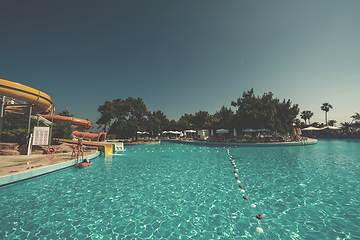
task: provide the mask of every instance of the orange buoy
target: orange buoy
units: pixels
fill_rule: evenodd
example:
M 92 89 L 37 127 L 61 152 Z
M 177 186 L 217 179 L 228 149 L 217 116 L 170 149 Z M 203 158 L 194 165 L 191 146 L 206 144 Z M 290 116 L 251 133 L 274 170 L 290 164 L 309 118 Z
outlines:
M 54 147 L 49 147 L 47 150 L 48 153 L 50 154 L 54 154 L 56 151 Z

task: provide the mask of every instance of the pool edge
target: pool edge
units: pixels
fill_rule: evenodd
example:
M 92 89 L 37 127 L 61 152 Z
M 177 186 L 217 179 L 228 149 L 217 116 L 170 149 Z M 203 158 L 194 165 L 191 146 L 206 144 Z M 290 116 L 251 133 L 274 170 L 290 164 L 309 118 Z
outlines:
M 75 160 L 71 160 L 66 162 L 56 164 L 41 168 L 30 171 L 25 172 L 12 175 L 5 176 L 0 178 L 0 187 L 8 185 L 14 183 L 37 177 L 54 172 L 67 168 L 71 167 L 75 165 Z M 85 157 L 90 160 L 100 156 L 101 152 L 97 152 L 88 156 Z

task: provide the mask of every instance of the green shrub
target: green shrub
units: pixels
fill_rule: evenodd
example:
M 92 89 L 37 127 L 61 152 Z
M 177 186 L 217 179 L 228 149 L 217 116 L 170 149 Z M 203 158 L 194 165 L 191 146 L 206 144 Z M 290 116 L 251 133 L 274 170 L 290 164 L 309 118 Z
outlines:
M 7 129 L 2 132 L 0 136 L 2 142 L 13 143 L 18 143 L 19 145 L 24 144 L 27 142 L 27 131 L 28 130 L 19 128 L 17 129 Z
M 71 135 L 73 131 L 73 129 L 70 123 L 71 122 L 63 122 L 65 123 L 55 124 L 54 123 L 52 137 L 55 138 L 67 139 L 71 139 Z

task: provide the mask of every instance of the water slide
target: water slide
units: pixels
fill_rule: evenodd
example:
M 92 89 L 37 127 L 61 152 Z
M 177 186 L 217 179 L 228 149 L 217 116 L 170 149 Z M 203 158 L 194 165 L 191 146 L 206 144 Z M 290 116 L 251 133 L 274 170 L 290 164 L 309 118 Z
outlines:
M 55 123 L 60 123 L 69 121 L 75 130 L 79 130 L 82 131 L 86 129 L 90 129 L 94 127 L 91 122 L 87 120 L 69 117 L 61 116 L 43 115 L 39 113 L 47 113 L 51 112 L 52 107 L 53 103 L 50 96 L 43 92 L 28 86 L 18 83 L 10 81 L 4 79 L 0 79 L 0 95 L 9 97 L 21 100 L 33 105 L 32 112 L 33 114 L 37 114 L 51 121 L 53 118 Z M 86 138 L 88 138 L 94 141 L 105 141 L 106 133 L 101 133 L 97 134 L 91 133 L 74 131 L 73 133 L 76 137 L 81 134 Z M 17 113 L 29 113 L 29 105 L 11 105 L 6 107 L 6 112 Z
M 84 139 L 91 139 L 91 141 L 97 141 L 104 142 L 106 138 L 107 133 L 105 132 L 97 133 L 79 132 L 86 130 L 94 128 L 92 124 L 89 120 L 63 116 L 55 115 L 56 116 L 49 115 L 45 115 L 37 114 L 42 117 L 43 117 L 48 120 L 53 122 L 56 123 L 70 122 L 70 123 L 76 131 L 75 130 L 72 134 L 77 137 L 81 134 L 83 135 Z
M 43 92 L 28 86 L 18 83 L 10 81 L 4 79 L 0 79 L 0 95 L 14 98 L 22 100 L 28 103 L 33 105 L 32 113 L 43 113 L 50 112 L 52 107 L 53 103 L 50 96 Z M 20 105 L 18 106 L 9 106 L 7 111 L 17 113 L 29 111 L 29 107 Z
M 88 120 L 71 117 L 57 115 L 51 116 L 53 115 L 47 115 L 37 114 L 40 116 L 50 121 L 52 121 L 55 123 L 59 123 L 70 122 L 70 123 L 76 131 L 77 130 L 82 131 L 90 129 L 94 128 L 93 127 L 92 123 Z

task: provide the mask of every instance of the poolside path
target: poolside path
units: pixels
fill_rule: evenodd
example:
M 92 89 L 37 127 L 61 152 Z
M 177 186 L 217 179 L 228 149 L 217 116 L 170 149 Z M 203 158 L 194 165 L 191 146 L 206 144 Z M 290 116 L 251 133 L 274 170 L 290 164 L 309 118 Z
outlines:
M 68 152 L 66 153 L 44 154 L 20 155 L 0 156 L 0 178 L 3 177 L 36 170 L 58 164 L 71 161 L 75 163 L 75 159 L 71 159 L 72 153 Z M 91 155 L 95 154 L 99 152 L 98 150 L 84 150 L 84 158 Z

